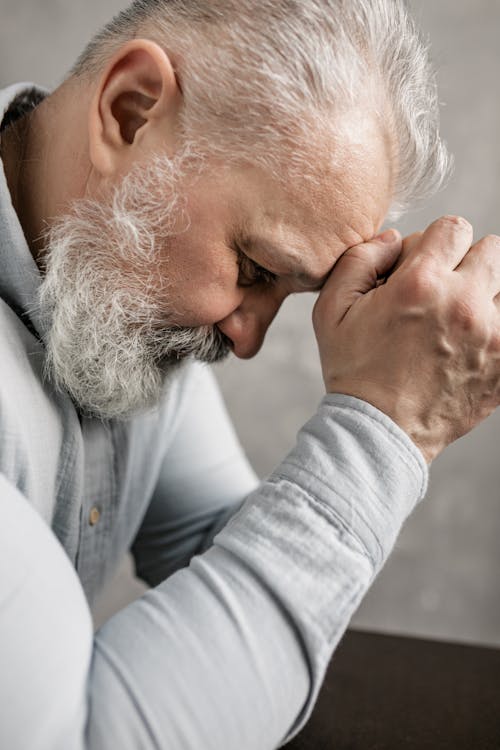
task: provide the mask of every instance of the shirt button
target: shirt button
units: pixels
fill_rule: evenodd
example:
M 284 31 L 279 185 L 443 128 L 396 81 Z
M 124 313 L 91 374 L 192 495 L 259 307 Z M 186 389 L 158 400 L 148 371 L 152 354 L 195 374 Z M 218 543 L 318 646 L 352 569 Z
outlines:
M 101 513 L 97 507 L 93 507 L 90 512 L 89 518 L 89 522 L 91 526 L 96 526 L 99 522 L 101 517 Z

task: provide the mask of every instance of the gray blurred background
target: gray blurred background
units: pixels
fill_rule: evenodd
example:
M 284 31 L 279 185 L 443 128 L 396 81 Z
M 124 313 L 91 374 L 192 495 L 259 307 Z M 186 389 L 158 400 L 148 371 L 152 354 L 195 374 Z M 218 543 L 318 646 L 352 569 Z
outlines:
M 353 619 L 357 627 L 440 638 L 500 645 L 500 450 L 500 412 L 496 414 L 473 433 L 452 446 L 432 466 L 429 496 L 407 523 L 395 551 Z M 397 225 L 405 234 L 422 228 L 443 213 L 461 213 L 474 223 L 477 236 L 500 231 L 500 101 L 497 91 L 500 72 L 500 0 L 415 0 L 410 4 L 431 40 L 434 59 L 439 70 L 443 133 L 456 157 L 455 175 L 447 189 L 422 209 L 409 215 Z M 311 415 L 323 393 L 315 343 L 310 322 L 313 297 L 302 295 L 288 300 L 258 357 L 250 362 L 231 361 L 216 370 L 242 442 L 260 476 L 267 474 L 292 446 L 296 432 Z M 23 80 L 55 86 L 93 32 L 126 4 L 117 0 L 0 0 L 0 86 Z M 97 623 L 142 591 L 141 584 L 132 580 L 129 561 L 125 561 L 117 577 L 98 602 L 95 614 Z

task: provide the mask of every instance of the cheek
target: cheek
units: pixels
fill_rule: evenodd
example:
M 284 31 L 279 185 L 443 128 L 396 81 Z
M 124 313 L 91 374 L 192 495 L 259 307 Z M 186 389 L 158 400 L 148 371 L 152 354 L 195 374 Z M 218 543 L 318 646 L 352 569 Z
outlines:
M 240 295 L 224 291 L 219 286 L 197 286 L 187 285 L 181 290 L 176 307 L 176 324 L 192 327 L 213 325 L 224 319 L 236 309 L 240 302 Z
M 229 258 L 230 262 L 225 262 L 215 253 L 206 253 L 203 257 L 186 252 L 177 257 L 177 262 L 171 257 L 166 272 L 167 282 L 165 286 L 166 304 L 171 311 L 172 322 L 177 325 L 193 327 L 215 324 L 225 318 L 238 307 L 242 300 L 242 289 L 237 286 L 237 267 L 234 258 Z
M 189 209 L 191 224 L 186 232 L 171 238 L 165 250 L 165 262 L 162 275 L 167 280 L 165 286 L 166 303 L 170 307 L 174 324 L 189 326 L 213 325 L 226 317 L 240 304 L 242 291 L 238 286 L 238 268 L 236 254 L 227 244 L 226 237 L 227 217 L 219 214 L 215 209 L 211 212 L 201 211 L 200 207 L 191 202 Z

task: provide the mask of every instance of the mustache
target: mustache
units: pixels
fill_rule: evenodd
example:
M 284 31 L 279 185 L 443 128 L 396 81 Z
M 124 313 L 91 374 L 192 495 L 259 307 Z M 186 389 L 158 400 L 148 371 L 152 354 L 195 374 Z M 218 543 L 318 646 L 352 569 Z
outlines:
M 209 364 L 219 362 L 227 358 L 233 349 L 233 341 L 215 325 L 196 328 L 170 327 L 167 332 L 163 332 L 162 350 L 159 358 L 163 366 L 177 364 L 181 361 L 190 358 Z
M 209 350 L 201 356 L 197 357 L 200 361 L 211 363 L 219 362 L 227 358 L 232 351 L 233 347 L 233 341 L 223 333 L 215 325 L 212 330 L 212 341 Z

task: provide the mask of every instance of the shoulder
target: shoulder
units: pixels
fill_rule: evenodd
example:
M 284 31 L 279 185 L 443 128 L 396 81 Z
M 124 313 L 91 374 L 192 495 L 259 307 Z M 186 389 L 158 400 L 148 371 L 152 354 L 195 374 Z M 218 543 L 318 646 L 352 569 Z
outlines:
M 43 388 L 42 380 L 44 355 L 43 346 L 27 328 L 16 314 L 4 301 L 0 299 L 0 406 L 3 415 L 5 409 L 10 405 L 22 406 L 24 400 L 31 401 L 41 395 Z
M 51 490 L 63 434 L 61 411 L 57 396 L 43 378 L 44 356 L 43 346 L 8 305 L 0 299 L 0 470 L 26 497 L 49 513 L 51 504 L 48 499 Z

